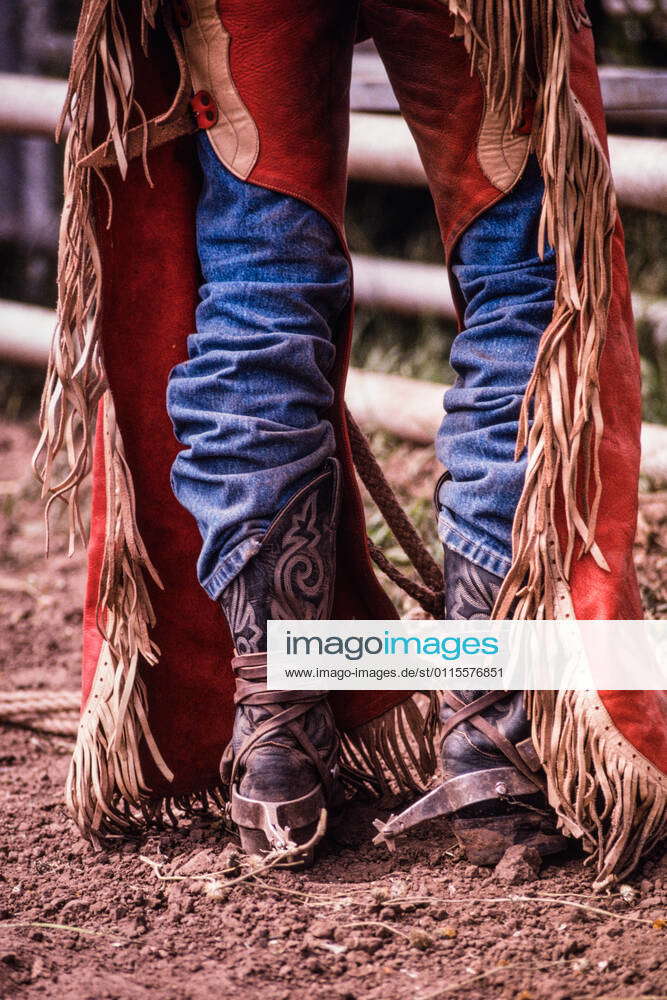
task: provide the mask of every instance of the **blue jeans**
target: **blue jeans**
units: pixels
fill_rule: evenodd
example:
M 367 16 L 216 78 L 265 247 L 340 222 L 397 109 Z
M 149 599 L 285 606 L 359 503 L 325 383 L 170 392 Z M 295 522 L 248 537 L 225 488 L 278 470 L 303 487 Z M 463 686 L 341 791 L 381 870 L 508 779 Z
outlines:
M 537 254 L 537 233 L 543 186 L 536 160 L 532 157 L 515 188 L 474 222 L 459 241 L 451 264 L 466 304 L 463 329 L 454 341 L 449 361 L 459 377 L 444 397 L 445 415 L 436 438 L 436 454 L 451 476 L 439 489 L 438 535 L 444 544 L 493 573 L 503 577 L 510 568 L 512 520 L 522 491 L 526 468 L 526 457 L 513 461 L 521 405 L 533 368 L 541 335 L 552 317 L 555 289 L 555 258 L 550 248 L 542 261 Z
M 204 539 L 197 572 L 204 588 L 214 600 L 257 550 L 272 518 L 336 449 L 332 427 L 325 414 L 334 397 L 327 377 L 335 357 L 333 334 L 351 293 L 348 263 L 330 224 L 305 203 L 236 179 L 216 158 L 204 133 L 198 137 L 204 184 L 197 215 L 198 250 L 204 279 L 195 333 L 187 339 L 189 359 L 172 370 L 166 402 L 178 438 L 185 447 L 174 462 L 171 484 L 178 499 L 194 516 Z M 437 452 L 453 477 L 440 491 L 440 531 L 442 540 L 491 571 L 503 574 L 509 565 L 511 524 L 526 468 L 513 462 L 518 412 L 542 333 L 553 309 L 554 260 L 539 261 L 536 251 L 536 230 L 543 184 L 533 163 L 513 192 L 473 223 L 459 244 L 453 268 L 467 304 L 464 330 L 455 341 L 451 360 L 460 378 L 446 396 L 447 412 L 437 438 Z
M 351 295 L 349 264 L 331 224 L 303 202 L 236 179 L 218 160 L 204 132 L 198 133 L 198 147 L 204 182 L 197 213 L 197 242 L 203 281 L 196 317 L 197 332 L 188 338 L 188 360 L 172 369 L 167 391 L 167 406 L 178 440 L 185 446 L 172 467 L 172 487 L 177 498 L 196 518 L 203 542 L 197 568 L 200 583 L 214 600 L 257 550 L 272 518 L 336 450 L 332 425 L 323 415 L 334 399 L 328 376 L 336 356 L 331 334 Z

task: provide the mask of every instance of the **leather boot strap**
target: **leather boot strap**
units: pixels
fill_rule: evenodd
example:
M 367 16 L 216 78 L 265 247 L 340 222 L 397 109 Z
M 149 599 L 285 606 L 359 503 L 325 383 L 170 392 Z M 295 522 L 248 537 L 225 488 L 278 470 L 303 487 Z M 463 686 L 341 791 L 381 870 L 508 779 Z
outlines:
M 282 729 L 288 729 L 294 737 L 305 756 L 317 769 L 326 793 L 330 790 L 332 782 L 332 768 L 339 749 L 335 746 L 332 760 L 323 760 L 322 755 L 312 743 L 301 721 L 312 707 L 326 699 L 328 692 L 319 690 L 267 690 L 267 654 L 263 652 L 235 656 L 232 660 L 232 668 L 236 679 L 235 705 L 251 705 L 265 708 L 271 713 L 269 718 L 260 723 L 254 731 L 244 742 L 234 760 L 231 777 L 233 783 L 240 764 L 260 741 L 266 743 L 271 735 Z

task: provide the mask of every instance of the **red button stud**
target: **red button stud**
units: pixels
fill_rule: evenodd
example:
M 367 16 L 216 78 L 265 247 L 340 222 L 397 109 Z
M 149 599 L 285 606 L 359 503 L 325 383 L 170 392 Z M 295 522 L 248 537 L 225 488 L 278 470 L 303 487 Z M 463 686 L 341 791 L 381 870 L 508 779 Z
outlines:
M 194 113 L 199 128 L 204 130 L 212 128 L 218 122 L 218 109 L 216 103 L 207 91 L 199 90 L 191 99 L 190 103 Z

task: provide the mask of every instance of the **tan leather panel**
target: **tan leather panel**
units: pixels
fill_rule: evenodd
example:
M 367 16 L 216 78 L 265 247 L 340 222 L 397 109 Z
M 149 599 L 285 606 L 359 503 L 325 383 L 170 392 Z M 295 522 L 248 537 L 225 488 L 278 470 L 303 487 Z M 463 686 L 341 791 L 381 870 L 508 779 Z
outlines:
M 510 190 L 522 173 L 529 153 L 531 137 L 526 134 L 514 133 L 510 130 L 507 112 L 493 110 L 486 106 L 478 137 L 477 157 L 482 170 L 490 182 L 501 191 L 506 192 Z
M 207 130 L 208 137 L 220 161 L 241 180 L 247 178 L 255 165 L 259 152 L 259 135 L 256 125 L 240 97 L 231 76 L 229 55 L 230 37 L 223 25 L 217 10 L 216 0 L 190 0 L 191 24 L 182 29 L 185 50 L 194 92 L 205 91 L 211 95 L 218 107 L 218 119 L 215 125 Z

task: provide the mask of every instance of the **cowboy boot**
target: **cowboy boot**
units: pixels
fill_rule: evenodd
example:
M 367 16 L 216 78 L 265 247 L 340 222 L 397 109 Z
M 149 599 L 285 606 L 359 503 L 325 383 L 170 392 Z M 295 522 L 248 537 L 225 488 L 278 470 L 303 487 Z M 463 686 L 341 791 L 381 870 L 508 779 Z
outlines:
M 231 660 L 236 682 L 235 704 L 236 708 L 232 738 L 221 761 L 221 778 L 229 790 L 231 819 L 238 827 L 243 849 L 251 855 L 290 849 L 299 864 L 312 863 L 314 845 L 324 834 L 328 806 L 337 787 L 339 739 L 326 691 L 267 690 L 266 648 L 268 619 L 320 620 L 331 616 L 335 570 L 335 542 L 340 490 L 338 461 L 330 458 L 322 471 L 296 494 L 271 522 L 260 548 L 221 595 L 220 602 L 234 640 L 236 656 Z
M 440 714 L 443 788 L 449 792 L 452 829 L 468 860 L 474 864 L 491 865 L 499 861 L 507 848 L 515 844 L 534 847 L 542 855 L 555 853 L 565 848 L 565 839 L 557 832 L 554 812 L 548 806 L 542 768 L 533 745 L 522 691 L 444 691 Z M 445 618 L 451 620 L 489 619 L 502 579 L 468 560 L 453 550 L 445 549 Z
M 442 724 L 441 747 L 443 783 L 399 815 L 390 817 L 388 822 L 374 821 L 378 832 L 373 843 L 385 842 L 392 851 L 396 836 L 428 819 L 447 814 L 458 842 L 470 863 L 491 866 L 499 861 L 508 847 L 517 844 L 534 847 L 542 856 L 563 850 L 567 842 L 556 830 L 555 815 L 547 803 L 545 782 L 541 765 L 532 742 L 522 692 L 486 691 L 443 691 L 440 718 Z M 503 579 L 477 566 L 453 550 L 445 549 L 445 620 L 489 619 Z

